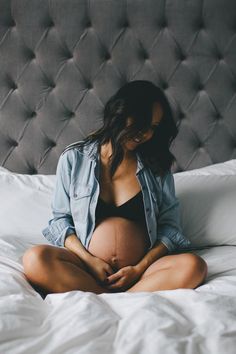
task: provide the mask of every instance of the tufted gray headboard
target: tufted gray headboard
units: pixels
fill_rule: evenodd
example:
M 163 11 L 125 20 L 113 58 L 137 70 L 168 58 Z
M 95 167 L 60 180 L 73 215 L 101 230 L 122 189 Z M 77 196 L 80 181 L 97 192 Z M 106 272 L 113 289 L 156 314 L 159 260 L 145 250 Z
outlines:
M 173 109 L 179 132 L 171 147 L 172 152 L 176 158 L 176 163 L 173 167 L 173 172 L 188 170 L 236 158 L 236 0 L 53 0 L 0 0 L 0 164 L 14 172 L 34 174 L 54 174 L 59 156 L 65 146 L 73 142 L 83 139 L 87 134 L 101 126 L 104 106 L 109 97 L 128 81 L 142 79 L 154 82 L 165 90 Z

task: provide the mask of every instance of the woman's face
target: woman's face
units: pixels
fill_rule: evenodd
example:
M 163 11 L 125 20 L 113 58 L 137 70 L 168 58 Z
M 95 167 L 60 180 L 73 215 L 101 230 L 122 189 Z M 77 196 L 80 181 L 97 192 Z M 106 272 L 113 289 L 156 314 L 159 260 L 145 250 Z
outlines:
M 124 148 L 128 150 L 133 150 L 139 145 L 147 141 L 152 138 L 153 135 L 155 130 L 160 123 L 163 115 L 163 111 L 161 106 L 160 103 L 156 102 L 153 106 L 153 110 L 152 123 L 148 130 L 139 133 L 134 137 L 130 139 L 127 140 L 124 144 Z M 131 122 L 134 120 L 130 117 L 128 117 L 127 122 L 127 126 L 128 126 L 133 123 Z

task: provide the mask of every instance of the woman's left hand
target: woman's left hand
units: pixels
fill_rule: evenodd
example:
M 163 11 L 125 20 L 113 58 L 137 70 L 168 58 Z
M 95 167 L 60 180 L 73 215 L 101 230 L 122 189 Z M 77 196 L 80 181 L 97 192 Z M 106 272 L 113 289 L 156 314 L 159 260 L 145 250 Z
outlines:
M 125 290 L 129 288 L 134 284 L 135 284 L 141 274 L 135 266 L 127 266 L 120 269 L 115 273 L 107 277 L 107 281 L 103 286 L 111 290 L 115 289 L 120 290 Z

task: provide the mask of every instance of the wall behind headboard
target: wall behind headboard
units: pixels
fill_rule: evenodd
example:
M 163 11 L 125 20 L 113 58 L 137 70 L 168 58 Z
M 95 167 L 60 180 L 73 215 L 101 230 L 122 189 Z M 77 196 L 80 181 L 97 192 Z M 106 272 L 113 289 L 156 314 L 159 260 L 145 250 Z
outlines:
M 177 161 L 172 167 L 173 172 L 188 170 L 236 158 L 236 0 L 51 0 L 0 0 L 0 164 L 12 171 L 33 174 L 39 173 L 54 174 L 60 153 L 66 145 L 82 139 L 90 132 L 101 126 L 104 105 L 108 99 L 117 89 L 128 81 L 140 79 L 150 80 L 164 89 L 172 105 L 179 132 L 171 147 Z

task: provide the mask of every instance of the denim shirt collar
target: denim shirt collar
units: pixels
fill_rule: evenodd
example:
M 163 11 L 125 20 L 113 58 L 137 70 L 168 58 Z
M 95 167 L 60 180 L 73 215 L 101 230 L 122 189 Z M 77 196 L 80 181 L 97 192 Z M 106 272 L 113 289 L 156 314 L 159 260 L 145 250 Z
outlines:
M 84 148 L 84 152 L 88 154 L 90 158 L 97 160 L 98 158 L 98 153 L 97 155 L 98 149 L 98 141 L 94 141 L 90 143 L 85 145 Z M 144 165 L 142 161 L 139 153 L 137 152 L 136 151 L 137 163 L 137 167 L 136 174 L 138 174 L 144 167 Z

